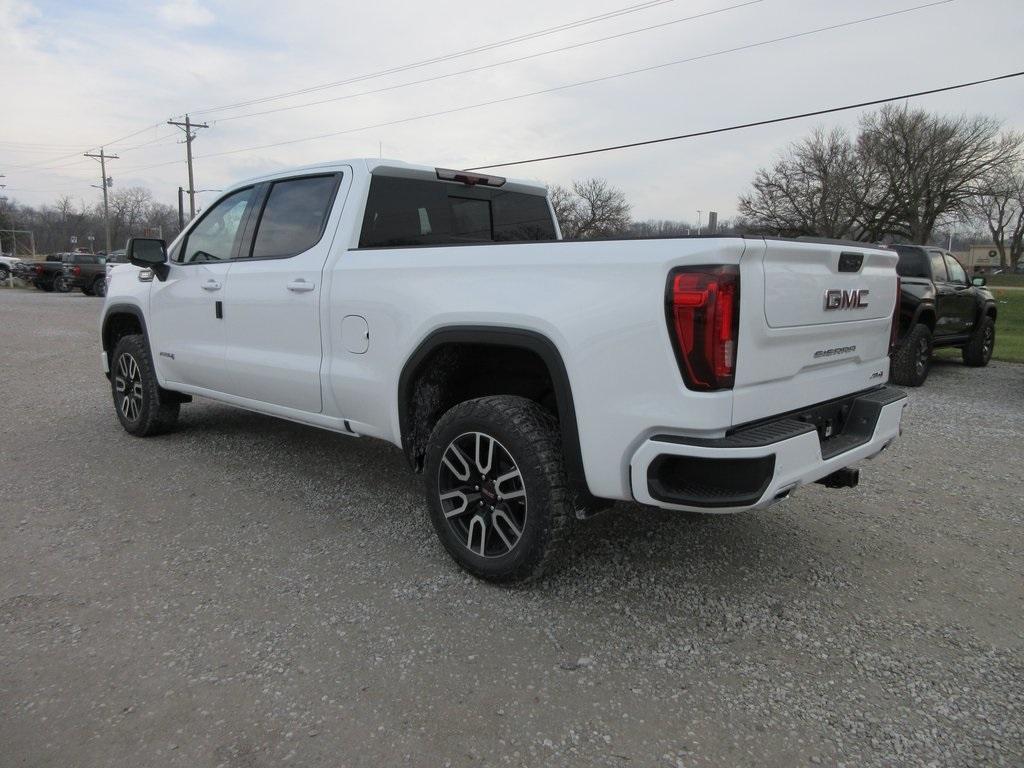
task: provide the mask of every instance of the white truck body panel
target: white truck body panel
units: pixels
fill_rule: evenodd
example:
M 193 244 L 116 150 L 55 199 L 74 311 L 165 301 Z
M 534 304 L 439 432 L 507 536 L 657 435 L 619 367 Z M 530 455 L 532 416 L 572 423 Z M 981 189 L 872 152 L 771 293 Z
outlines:
M 210 397 L 245 408 L 341 432 L 376 437 L 402 446 L 399 382 L 402 370 L 418 346 L 440 328 L 483 326 L 531 331 L 550 340 L 562 358 L 571 388 L 586 484 L 594 496 L 671 506 L 650 497 L 643 479 L 652 435 L 661 434 L 717 438 L 734 427 L 881 385 L 887 381 L 889 328 L 895 299 L 895 252 L 864 246 L 865 272 L 860 275 L 838 273 L 833 263 L 845 247 L 735 237 L 621 241 L 502 243 L 498 244 L 359 249 L 359 234 L 373 171 L 424 178 L 435 169 L 386 161 L 354 160 L 283 172 L 255 180 L 264 181 L 317 172 L 342 172 L 343 179 L 321 242 L 292 259 L 238 261 L 185 266 L 171 264 L 167 280 L 141 280 L 138 268 L 124 264 L 112 268 L 105 308 L 136 306 L 145 318 L 158 379 L 163 388 Z M 734 388 L 709 392 L 690 391 L 683 382 L 666 318 L 666 280 L 675 266 L 736 264 L 740 271 L 740 321 Z M 877 436 L 853 453 L 824 461 L 806 434 L 781 451 L 774 491 L 784 485 L 811 481 L 882 449 L 898 432 L 900 403 L 880 417 Z M 823 312 L 822 293 L 833 288 L 868 288 L 871 297 L 866 312 Z M 214 294 L 224 302 L 224 322 L 211 323 L 209 306 Z M 536 183 L 510 181 L 507 188 L 538 192 Z M 815 353 L 847 348 L 821 357 Z

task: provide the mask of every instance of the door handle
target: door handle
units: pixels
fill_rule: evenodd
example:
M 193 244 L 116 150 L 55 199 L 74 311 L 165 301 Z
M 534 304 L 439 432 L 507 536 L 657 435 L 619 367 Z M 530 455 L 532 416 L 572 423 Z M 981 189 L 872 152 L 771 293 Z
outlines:
M 306 292 L 314 290 L 315 284 L 307 281 L 304 279 L 300 278 L 289 282 L 288 282 L 286 286 L 289 291 L 296 292 Z
M 202 284 L 202 288 L 207 291 L 216 291 L 221 289 L 221 283 L 212 279 L 206 280 L 206 282 Z

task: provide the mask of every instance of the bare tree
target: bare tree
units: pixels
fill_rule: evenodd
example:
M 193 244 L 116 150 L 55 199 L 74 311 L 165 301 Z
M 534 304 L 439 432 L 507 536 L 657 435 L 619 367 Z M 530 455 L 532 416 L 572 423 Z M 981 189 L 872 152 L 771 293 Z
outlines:
M 972 206 L 974 214 L 984 223 L 999 254 L 1001 267 L 1015 266 L 1024 254 L 1024 161 L 1018 161 L 1003 169 L 995 170 L 985 181 L 980 192 L 974 199 Z
M 852 141 L 841 129 L 828 132 L 821 129 L 791 146 L 773 167 L 757 171 L 750 191 L 740 197 L 739 207 L 746 230 L 793 236 L 810 235 L 871 241 L 893 238 L 927 244 L 938 227 L 951 224 L 967 215 L 985 180 L 1012 160 L 1020 152 L 1021 140 L 1017 134 L 1000 134 L 999 122 L 987 117 L 948 117 L 891 105 L 863 117 L 858 136 Z
M 571 190 L 556 185 L 550 189 L 551 200 L 564 238 L 571 240 L 616 236 L 625 233 L 630 225 L 630 207 L 622 191 L 610 185 L 605 179 L 593 178 L 573 182 Z
M 88 247 L 88 234 L 100 234 L 103 230 L 103 218 L 102 205 L 97 204 L 88 208 L 68 195 L 57 199 L 53 205 L 45 205 L 38 208 L 11 202 L 8 207 L 17 213 L 18 228 L 34 231 L 37 253 L 50 253 L 68 250 L 71 246 L 70 237 L 75 234 L 78 238 L 77 247 Z M 160 227 L 166 240 L 178 233 L 177 207 L 153 201 L 150 191 L 140 186 L 117 191 L 111 197 L 111 228 L 114 247 L 122 247 L 129 236 L 141 234 L 148 227 Z M 100 245 L 99 237 L 92 245 Z
M 1019 149 L 1019 138 L 1013 134 L 1001 135 L 999 121 L 985 116 L 951 118 L 901 106 L 888 105 L 862 119 L 858 148 L 862 159 L 884 191 L 866 210 L 865 220 L 883 233 L 903 237 L 915 243 L 928 243 L 936 227 L 944 220 L 965 216 L 984 179 L 996 169 L 1003 167 Z
M 855 238 L 863 233 L 859 222 L 864 196 L 859 159 L 855 147 L 844 130 L 837 129 L 827 132 L 820 127 L 810 136 L 790 145 L 785 155 L 771 169 L 760 169 L 753 180 L 753 192 L 740 196 L 739 212 L 752 227 L 790 236 L 813 235 L 837 238 Z

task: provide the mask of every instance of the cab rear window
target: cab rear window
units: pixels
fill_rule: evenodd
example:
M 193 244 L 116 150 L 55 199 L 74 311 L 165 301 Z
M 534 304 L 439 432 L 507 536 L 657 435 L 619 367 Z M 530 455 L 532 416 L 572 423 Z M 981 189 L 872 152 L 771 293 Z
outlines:
M 358 245 L 362 248 L 554 240 L 555 230 L 549 206 L 544 196 L 509 191 L 491 187 L 473 187 L 462 184 L 384 176 L 373 176 Z

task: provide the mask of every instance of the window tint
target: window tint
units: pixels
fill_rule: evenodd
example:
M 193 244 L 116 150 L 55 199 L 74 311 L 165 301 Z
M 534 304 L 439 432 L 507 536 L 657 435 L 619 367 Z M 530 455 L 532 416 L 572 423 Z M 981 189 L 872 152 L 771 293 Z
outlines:
M 208 211 L 188 236 L 181 251 L 183 263 L 198 263 L 219 261 L 233 258 L 236 240 L 240 233 L 240 227 L 252 201 L 253 189 L 249 188 L 234 193 L 224 198 Z
M 555 231 L 550 211 L 545 197 L 484 187 L 472 187 L 429 180 L 376 176 L 372 180 L 359 243 L 360 247 L 408 246 L 503 241 L 551 240 L 555 238 Z
M 336 175 L 280 181 L 273 184 L 262 213 L 251 255 L 256 258 L 293 256 L 309 249 L 321 239 L 337 185 Z
M 924 253 L 915 248 L 897 247 L 897 251 L 899 255 L 897 267 L 897 272 L 900 277 L 913 277 L 931 279 L 930 265 L 927 258 Z
M 966 285 L 968 282 L 966 273 L 964 269 L 955 258 L 948 254 L 945 255 L 946 266 L 948 270 L 950 282 Z
M 932 279 L 937 282 L 947 282 L 948 278 L 942 252 L 929 250 L 928 253 L 931 265 Z

